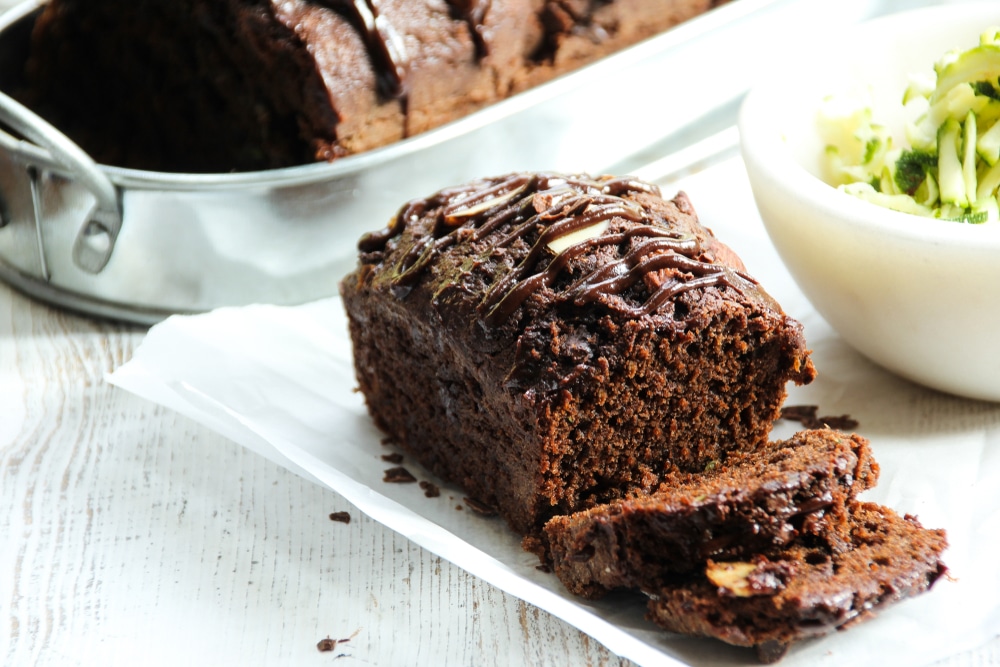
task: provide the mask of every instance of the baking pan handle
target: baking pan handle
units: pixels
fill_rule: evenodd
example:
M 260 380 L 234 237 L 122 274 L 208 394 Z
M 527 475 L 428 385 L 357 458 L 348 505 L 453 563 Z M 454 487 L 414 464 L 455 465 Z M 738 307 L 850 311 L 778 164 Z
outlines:
M 74 262 L 83 270 L 95 274 L 100 272 L 109 260 L 122 224 L 122 214 L 118 190 L 90 156 L 64 134 L 26 107 L 0 91 L 0 121 L 49 152 L 55 162 L 65 169 L 75 180 L 89 190 L 96 199 L 95 204 L 76 237 L 73 248 Z

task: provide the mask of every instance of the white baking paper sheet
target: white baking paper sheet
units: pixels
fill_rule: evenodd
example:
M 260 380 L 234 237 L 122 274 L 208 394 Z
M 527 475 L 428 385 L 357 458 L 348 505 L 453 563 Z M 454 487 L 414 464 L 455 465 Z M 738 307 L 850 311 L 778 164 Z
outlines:
M 258 306 L 221 310 L 201 316 L 172 318 L 152 328 L 133 358 L 108 376 L 111 383 L 198 420 L 235 441 L 342 494 L 361 511 L 475 575 L 567 621 L 606 645 L 610 650 L 641 665 L 729 665 L 754 663 L 753 653 L 709 640 L 685 638 L 659 631 L 643 619 L 644 603 L 638 596 L 617 595 L 592 604 L 567 594 L 553 575 L 536 570 L 537 560 L 523 550 L 501 520 L 454 509 L 464 495 L 407 460 L 406 465 L 417 477 L 441 484 L 442 496 L 427 499 L 416 484 L 387 484 L 381 478 L 389 466 L 380 456 L 392 450 L 369 421 L 360 394 L 356 393 L 345 321 L 339 298 L 297 307 Z M 1000 632 L 1000 405 L 958 399 L 920 388 L 880 370 L 846 346 L 810 306 L 781 265 L 757 215 L 740 159 L 733 159 L 664 189 L 667 194 L 681 187 L 689 193 L 703 221 L 743 257 L 750 270 L 804 327 L 820 376 L 810 387 L 792 389 L 788 404 L 817 404 L 821 414 L 849 414 L 860 422 L 858 432 L 869 438 L 882 468 L 881 483 L 865 497 L 918 516 L 927 527 L 946 527 L 951 545 L 946 557 L 953 578 L 940 580 L 931 593 L 889 609 L 874 620 L 844 632 L 794 646 L 782 665 L 921 665 L 979 645 Z M 775 437 L 787 437 L 796 425 L 778 422 Z

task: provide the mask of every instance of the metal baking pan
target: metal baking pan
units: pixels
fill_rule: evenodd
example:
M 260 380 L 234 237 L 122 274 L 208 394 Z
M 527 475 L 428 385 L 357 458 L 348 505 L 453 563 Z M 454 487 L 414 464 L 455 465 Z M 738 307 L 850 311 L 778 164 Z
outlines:
M 363 232 L 381 227 L 404 201 L 471 178 L 527 169 L 598 172 L 639 164 L 688 135 L 675 128 L 694 128 L 712 110 L 731 108 L 749 87 L 757 71 L 802 32 L 857 21 L 866 4 L 801 0 L 735 0 L 644 43 L 448 125 L 386 147 L 332 162 L 260 172 L 198 175 L 141 171 L 98 165 L 56 129 L 5 95 L 0 96 L 0 119 L 11 132 L 0 132 L 0 278 L 33 296 L 86 313 L 149 324 L 173 313 L 187 313 L 258 302 L 293 305 L 337 293 L 337 282 L 355 264 L 355 242 Z M 10 77 L 23 70 L 30 30 L 41 3 L 22 3 L 0 17 L 0 88 L 10 89 Z

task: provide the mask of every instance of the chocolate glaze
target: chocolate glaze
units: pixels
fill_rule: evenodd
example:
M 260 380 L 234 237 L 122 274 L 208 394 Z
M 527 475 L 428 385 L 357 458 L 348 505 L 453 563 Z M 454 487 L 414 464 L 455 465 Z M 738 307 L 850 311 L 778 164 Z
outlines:
M 409 69 L 409 62 L 402 38 L 389 22 L 379 13 L 376 0 L 317 0 L 317 2 L 343 15 L 358 31 L 364 40 L 376 73 L 379 92 L 385 96 L 402 100 L 405 108 L 407 94 L 406 81 Z
M 601 264 L 561 289 L 561 301 L 578 306 L 596 302 L 633 319 L 656 311 L 676 295 L 689 290 L 722 285 L 741 291 L 756 290 L 756 283 L 751 277 L 721 264 L 705 261 L 703 244 L 694 235 L 678 233 L 626 195 L 638 193 L 660 196 L 657 186 L 630 178 L 597 178 L 551 174 L 513 174 L 499 179 L 478 181 L 439 192 L 429 198 L 407 202 L 385 229 L 365 235 L 358 244 L 363 252 L 381 252 L 393 238 L 401 235 L 409 222 L 420 219 L 428 210 L 440 209 L 431 233 L 420 237 L 392 268 L 391 285 L 398 296 L 405 296 L 444 249 L 460 242 L 481 242 L 492 236 L 484 255 L 490 255 L 533 233 L 538 235 L 526 256 L 487 291 L 478 308 L 485 325 L 495 327 L 511 317 L 534 292 L 553 286 L 573 260 L 601 248 L 619 248 L 619 258 Z M 615 220 L 634 223 L 609 227 L 600 234 L 572 244 L 555 254 L 549 245 L 569 234 Z M 634 286 L 645 281 L 650 284 L 644 301 L 636 305 L 621 297 Z
M 489 54 L 489 46 L 485 38 L 485 16 L 490 8 L 492 0 L 446 0 L 447 4 L 451 7 L 455 15 L 465 21 L 469 28 L 470 35 L 474 44 L 477 58 L 481 59 Z
M 408 95 L 407 80 L 410 66 L 403 39 L 386 18 L 379 13 L 377 0 L 316 0 L 321 4 L 339 13 L 351 23 L 363 38 L 376 73 L 379 92 L 387 97 L 400 99 L 404 106 L 404 114 Z M 485 17 L 491 7 L 491 0 L 446 0 L 454 15 L 467 23 L 477 58 L 481 59 L 490 53 L 485 36 Z

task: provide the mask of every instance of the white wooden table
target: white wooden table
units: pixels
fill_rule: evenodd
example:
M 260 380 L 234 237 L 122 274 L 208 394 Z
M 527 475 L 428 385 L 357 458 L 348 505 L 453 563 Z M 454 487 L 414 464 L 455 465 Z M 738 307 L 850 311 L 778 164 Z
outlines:
M 376 665 L 629 665 L 569 625 L 485 583 L 359 514 L 335 493 L 300 478 L 179 415 L 106 384 L 102 375 L 130 357 L 145 330 L 70 314 L 31 300 L 0 284 L 0 665 L 321 665 L 337 660 Z M 999 640 L 941 664 L 956 667 L 1000 665 Z M 316 644 L 327 637 L 338 641 L 332 651 L 320 652 Z M 350 524 L 330 521 L 330 512 L 348 511 Z
M 103 374 L 127 359 L 144 336 L 141 329 L 74 316 L 30 300 L 3 285 L 0 294 L 0 665 L 327 664 L 341 653 L 364 665 L 568 664 L 607 665 L 621 662 L 572 627 L 474 578 L 359 514 L 336 494 L 304 480 L 180 416 L 104 383 Z M 342 641 L 330 653 L 319 652 L 316 643 L 327 637 Z M 330 512 L 349 511 L 349 525 L 329 520 Z
M 181 416 L 104 383 L 103 375 L 128 358 L 145 335 L 143 329 L 73 315 L 31 300 L 0 283 L 0 665 L 323 665 L 337 662 L 378 665 L 629 665 L 566 623 L 479 580 L 358 513 L 335 493 L 306 481 Z M 1000 666 L 1000 637 L 987 645 L 939 664 L 954 667 Z M 348 511 L 350 524 L 330 521 L 330 513 Z M 320 652 L 316 645 L 326 638 L 337 640 L 331 651 Z M 0 0 L 0 9 L 16 2 Z

